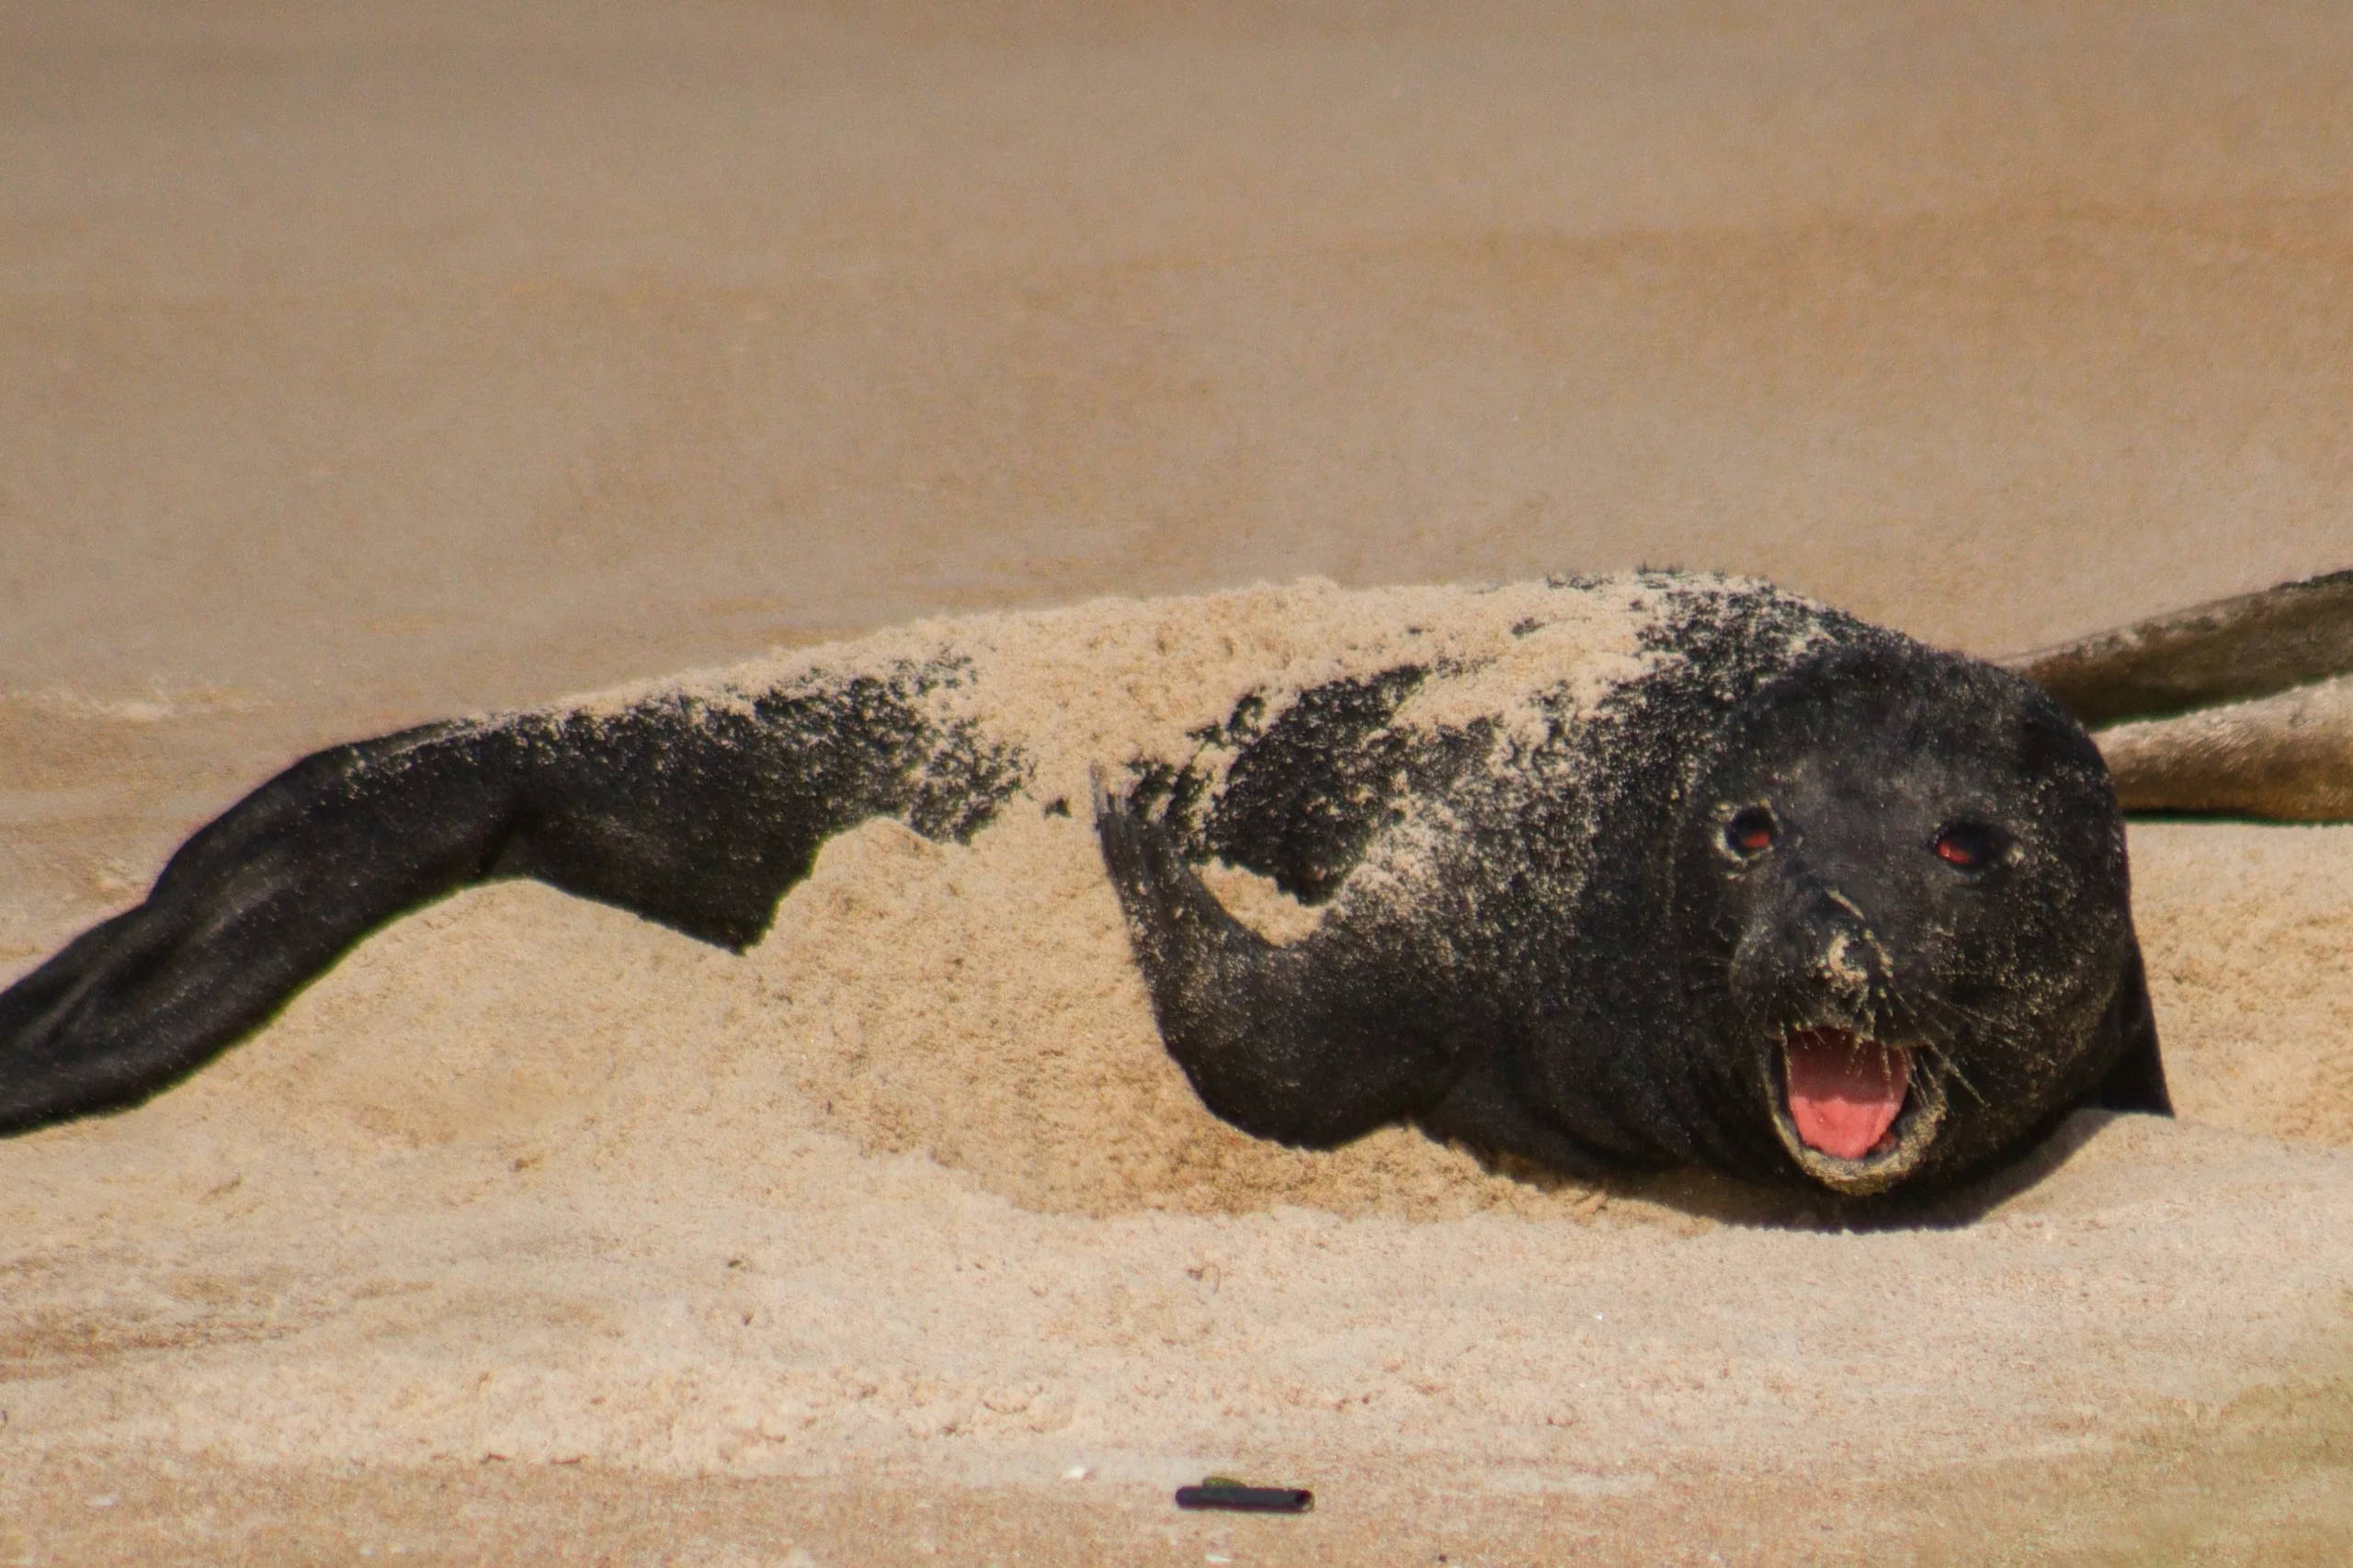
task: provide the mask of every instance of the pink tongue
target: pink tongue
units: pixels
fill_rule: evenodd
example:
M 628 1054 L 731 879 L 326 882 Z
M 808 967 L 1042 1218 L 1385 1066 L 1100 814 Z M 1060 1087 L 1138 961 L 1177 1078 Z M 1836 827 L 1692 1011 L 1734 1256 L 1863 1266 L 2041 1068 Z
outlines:
M 1790 1035 L 1786 1049 L 1789 1107 L 1799 1135 L 1808 1146 L 1835 1158 L 1853 1160 L 1869 1153 L 1885 1135 L 1902 1109 L 1909 1084 L 1909 1052 L 1836 1030 L 1818 1029 Z

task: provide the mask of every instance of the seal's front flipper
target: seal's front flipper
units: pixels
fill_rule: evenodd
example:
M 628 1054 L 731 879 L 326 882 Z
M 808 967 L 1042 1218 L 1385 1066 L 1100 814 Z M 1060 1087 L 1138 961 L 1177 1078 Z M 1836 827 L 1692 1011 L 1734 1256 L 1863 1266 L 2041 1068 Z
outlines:
M 2220 813 L 2291 821 L 2353 819 L 2353 571 L 2294 582 L 2160 616 L 2118 630 L 2006 661 L 2010 667 L 2043 687 L 2094 733 L 2126 812 Z
M 1021 784 L 1019 756 L 983 744 L 968 726 L 926 718 L 927 672 L 919 668 L 713 702 L 668 694 L 608 712 L 585 710 L 431 727 L 321 752 L 296 764 L 198 833 L 171 858 L 144 903 L 87 932 L 0 996 L 0 1133 L 136 1104 L 205 1062 L 256 1026 L 370 929 L 423 903 L 484 879 L 522 875 L 637 913 L 707 941 L 738 949 L 757 938 L 828 836 L 872 815 L 898 815 L 928 836 L 967 837 Z
M 1399 990 L 1400 977 L 1431 972 L 1426 956 L 1407 956 L 1364 929 L 1338 936 L 1328 915 L 1325 926 L 1298 943 L 1278 947 L 1240 924 L 1221 905 L 1183 858 L 1173 835 L 1097 785 L 1095 808 L 1101 847 L 1165 1045 L 1212 1113 L 1249 1133 L 1303 1147 L 1332 1147 L 1437 1103 L 1452 1081 L 1460 1044 L 1427 1008 Z

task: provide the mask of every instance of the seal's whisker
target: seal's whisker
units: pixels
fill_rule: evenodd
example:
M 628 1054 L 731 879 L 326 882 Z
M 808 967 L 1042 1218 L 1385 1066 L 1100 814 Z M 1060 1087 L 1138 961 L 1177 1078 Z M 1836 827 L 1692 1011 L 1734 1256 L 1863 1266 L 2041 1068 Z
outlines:
M 2002 1024 L 1991 1015 L 1949 995 L 1933 994 L 1925 1000 L 1937 1006 L 1967 1018 L 1989 1029 L 1998 1029 Z
M 1921 1047 L 1943 1074 L 1963 1088 L 1982 1106 L 1990 1106 L 1991 1102 L 1960 1065 L 1955 1050 L 1959 1042 L 1950 1028 L 1916 1006 L 1906 1005 L 1906 1011 L 1921 1042 Z

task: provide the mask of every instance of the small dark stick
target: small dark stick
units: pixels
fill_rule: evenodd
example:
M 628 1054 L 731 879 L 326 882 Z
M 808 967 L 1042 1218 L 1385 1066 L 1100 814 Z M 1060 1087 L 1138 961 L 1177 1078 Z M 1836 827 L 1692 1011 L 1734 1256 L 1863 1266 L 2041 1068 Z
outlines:
M 1313 1509 L 1313 1492 L 1304 1489 L 1251 1486 L 1223 1476 L 1210 1476 L 1199 1485 L 1178 1487 L 1175 1494 L 1176 1505 L 1182 1509 L 1212 1509 L 1245 1512 L 1300 1514 Z

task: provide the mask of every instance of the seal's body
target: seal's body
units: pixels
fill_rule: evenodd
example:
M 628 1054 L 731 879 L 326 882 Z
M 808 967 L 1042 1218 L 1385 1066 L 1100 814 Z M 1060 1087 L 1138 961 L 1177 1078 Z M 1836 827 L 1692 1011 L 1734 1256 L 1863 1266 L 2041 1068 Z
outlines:
M 2097 752 L 2055 702 L 2022 679 L 1756 585 L 1650 577 L 1563 585 L 1560 595 L 1625 603 L 1634 658 L 1494 681 L 1491 667 L 1406 666 L 1308 689 L 1279 710 L 1246 698 L 1192 767 L 1157 769 L 1098 803 L 1104 846 L 1168 1046 L 1211 1108 L 1246 1130 L 1294 1142 L 1330 1144 L 1399 1118 L 1466 1143 L 1574 1171 L 1695 1163 L 1761 1181 L 1809 1181 L 1851 1196 L 1951 1182 L 1995 1163 L 2081 1104 L 2164 1111 L 2163 1076 L 2130 914 L 2122 823 Z M 1189 869 L 1212 853 L 1331 907 L 1313 935 L 1279 949 L 1238 926 Z
M 1575 1172 L 1689 1163 L 1857 1196 L 1945 1185 L 1994 1165 L 2083 1103 L 2162 1111 L 2165 1090 L 2129 909 L 2121 821 L 2098 754 L 2056 702 L 2022 679 L 1750 582 L 1647 573 L 1494 589 L 1295 590 L 922 626 L 777 663 L 338 747 L 300 762 L 189 839 L 142 905 L 88 932 L 0 997 L 0 1131 L 133 1105 L 221 1051 L 384 919 L 472 881 L 527 875 L 737 949 L 758 937 L 829 835 L 879 815 L 936 838 L 967 840 L 1014 809 L 1062 814 L 1091 799 L 1099 847 L 1168 1048 L 1212 1110 L 1252 1133 L 1324 1147 L 1402 1119 L 1481 1149 Z M 1232 917 L 1196 874 L 1212 858 L 1262 874 L 1322 917 L 1305 937 L 1276 944 Z

